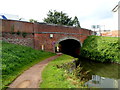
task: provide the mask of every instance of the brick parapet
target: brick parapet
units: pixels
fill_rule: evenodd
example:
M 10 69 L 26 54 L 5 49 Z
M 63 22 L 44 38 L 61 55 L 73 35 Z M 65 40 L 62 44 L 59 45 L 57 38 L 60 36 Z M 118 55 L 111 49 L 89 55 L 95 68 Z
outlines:
M 19 21 L 11 20 L 2 20 L 0 18 L 0 21 L 2 21 L 2 35 L 3 33 L 2 38 L 3 36 L 2 40 L 12 43 L 28 46 L 29 46 L 36 49 L 42 49 L 42 45 L 44 45 L 44 49 L 45 51 L 49 51 L 54 52 L 54 50 L 56 42 L 57 42 L 62 38 L 69 37 L 73 37 L 80 41 L 80 43 L 83 43 L 84 41 L 87 37 L 88 36 L 92 34 L 92 31 L 87 29 L 82 28 L 72 27 L 56 25 L 52 25 L 36 23 L 32 23 Z M 50 38 L 50 34 L 53 34 L 53 38 Z M 24 38 L 23 35 L 23 34 L 26 34 Z M 21 35 L 18 35 L 19 34 Z

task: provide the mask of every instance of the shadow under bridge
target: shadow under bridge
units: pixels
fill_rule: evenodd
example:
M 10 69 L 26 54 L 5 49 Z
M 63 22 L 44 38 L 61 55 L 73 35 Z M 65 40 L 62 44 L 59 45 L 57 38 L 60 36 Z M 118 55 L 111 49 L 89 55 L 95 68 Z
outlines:
M 81 47 L 80 42 L 74 39 L 65 39 L 67 40 L 60 41 L 56 47 L 56 52 L 61 52 L 65 54 L 70 55 L 74 57 L 78 57 L 80 54 L 80 49 Z

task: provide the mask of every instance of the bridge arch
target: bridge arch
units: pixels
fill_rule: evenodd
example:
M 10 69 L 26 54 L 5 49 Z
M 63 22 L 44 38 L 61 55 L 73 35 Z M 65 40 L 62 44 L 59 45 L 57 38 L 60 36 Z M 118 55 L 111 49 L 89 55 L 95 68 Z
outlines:
M 62 52 L 62 53 L 70 55 L 76 57 L 80 55 L 80 49 L 82 45 L 82 44 L 79 39 L 78 39 L 74 37 L 68 36 L 70 37 L 65 37 L 58 40 L 55 45 L 55 52 Z

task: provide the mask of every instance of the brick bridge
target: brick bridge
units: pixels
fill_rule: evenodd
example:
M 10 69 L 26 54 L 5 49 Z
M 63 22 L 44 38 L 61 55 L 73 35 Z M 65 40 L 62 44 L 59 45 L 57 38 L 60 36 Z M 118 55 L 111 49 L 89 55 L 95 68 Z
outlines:
M 11 20 L 1 20 L 0 18 L 0 29 L 2 29 L 2 40 L 5 41 L 12 43 L 24 45 L 29 46 L 33 48 L 52 52 L 57 52 L 57 51 L 72 55 L 81 53 L 80 52 L 80 48 L 82 45 L 82 44 L 87 37 L 93 33 L 92 31 L 87 29 L 74 27 L 68 26 L 53 25 L 42 23 L 32 23 L 19 21 Z

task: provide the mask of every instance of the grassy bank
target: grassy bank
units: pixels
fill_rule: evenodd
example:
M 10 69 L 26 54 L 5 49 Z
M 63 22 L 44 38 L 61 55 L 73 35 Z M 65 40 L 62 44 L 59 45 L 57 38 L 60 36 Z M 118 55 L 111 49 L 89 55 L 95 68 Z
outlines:
M 33 65 L 51 56 L 56 55 L 54 54 L 49 52 L 45 52 L 37 50 L 35 50 L 29 47 L 19 45 L 11 44 L 3 42 L 2 45 L 2 49 L 1 47 L 2 51 L 2 88 L 8 87 L 6 86 L 9 84 L 19 75 L 25 70 L 29 68 Z
M 67 55 L 63 55 L 54 60 L 49 63 L 45 68 L 42 73 L 42 77 L 43 81 L 40 85 L 40 88 L 82 88 L 82 86 L 83 82 L 79 81 L 81 80 L 76 77 L 75 76 L 73 73 L 69 73 L 65 70 L 67 69 L 61 68 L 60 67 L 64 64 L 73 61 L 73 57 Z
M 120 47 L 118 37 L 110 37 L 94 36 L 90 36 L 84 41 L 83 46 L 81 49 L 81 56 L 91 59 L 91 60 L 95 60 L 103 62 L 109 61 L 110 62 L 115 62 L 120 63 L 119 54 Z

